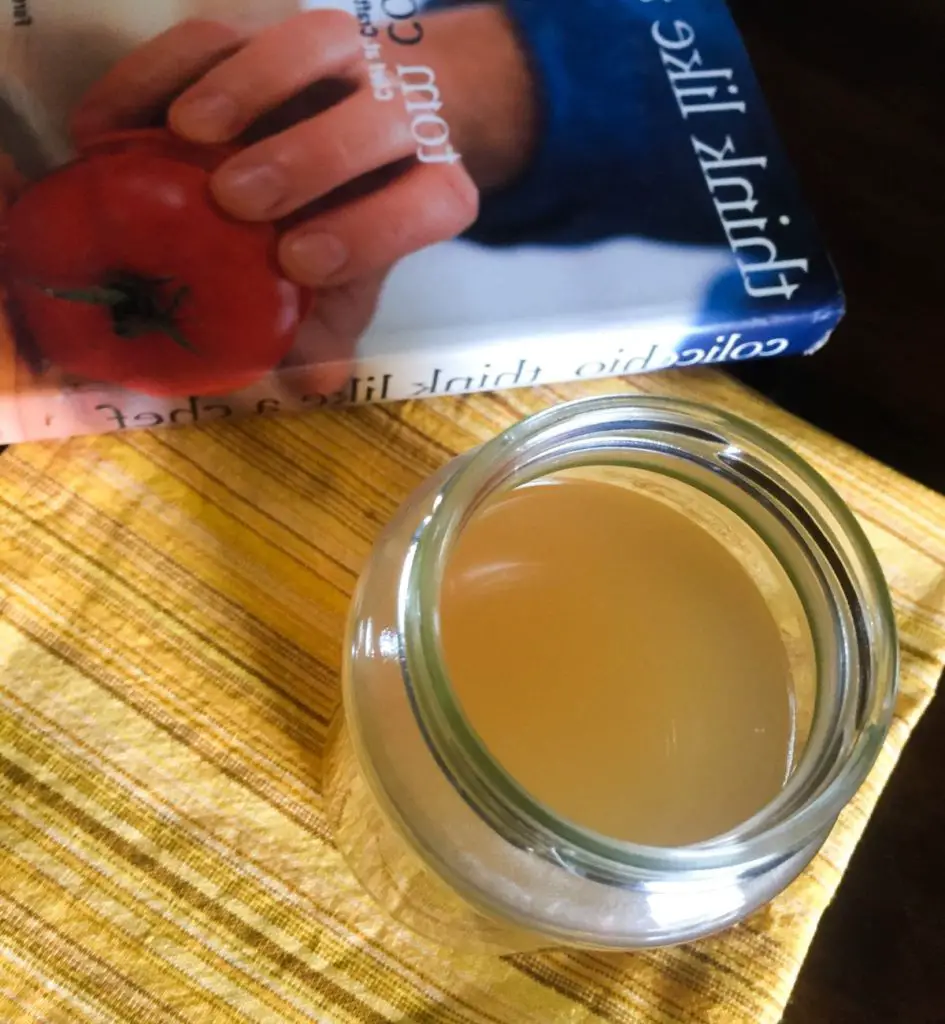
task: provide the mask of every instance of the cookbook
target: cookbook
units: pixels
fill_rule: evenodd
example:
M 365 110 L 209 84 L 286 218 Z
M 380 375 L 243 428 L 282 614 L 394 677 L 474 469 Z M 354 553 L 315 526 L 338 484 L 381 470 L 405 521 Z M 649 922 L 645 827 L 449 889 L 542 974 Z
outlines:
M 827 340 L 844 313 L 842 290 L 775 131 L 738 31 L 722 0 L 511 0 L 501 3 L 401 0 L 10 0 L 0 30 L 0 444 L 361 403 L 412 399 L 815 353 Z

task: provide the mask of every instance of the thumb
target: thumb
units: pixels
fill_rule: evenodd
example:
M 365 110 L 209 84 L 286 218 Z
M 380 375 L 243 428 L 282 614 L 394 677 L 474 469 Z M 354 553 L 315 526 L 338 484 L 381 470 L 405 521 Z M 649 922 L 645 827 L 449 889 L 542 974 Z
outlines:
M 377 307 L 383 285 L 389 271 L 389 268 L 336 287 L 314 292 L 311 310 L 307 319 L 301 326 L 296 343 L 281 365 L 292 371 L 287 376 L 293 381 L 293 390 L 302 386 L 307 393 L 328 395 L 342 388 L 350 378 L 353 359 L 358 341 L 370 324 Z

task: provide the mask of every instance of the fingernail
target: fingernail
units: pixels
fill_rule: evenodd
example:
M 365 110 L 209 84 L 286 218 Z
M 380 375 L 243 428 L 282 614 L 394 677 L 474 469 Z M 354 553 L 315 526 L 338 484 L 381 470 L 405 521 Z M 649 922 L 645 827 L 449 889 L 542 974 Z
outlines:
M 239 110 L 234 100 L 226 94 L 217 93 L 189 98 L 184 96 L 172 106 L 171 117 L 174 127 L 182 134 L 196 141 L 214 142 L 225 140 L 238 125 Z
M 286 257 L 293 271 L 307 281 L 314 283 L 322 281 L 341 269 L 348 259 L 348 249 L 340 239 L 332 235 L 321 233 L 302 234 L 288 242 Z
M 221 204 L 236 215 L 250 217 L 265 215 L 279 205 L 285 195 L 286 183 L 283 176 L 276 167 L 269 165 L 253 165 L 244 167 L 222 168 L 214 177 L 214 192 Z

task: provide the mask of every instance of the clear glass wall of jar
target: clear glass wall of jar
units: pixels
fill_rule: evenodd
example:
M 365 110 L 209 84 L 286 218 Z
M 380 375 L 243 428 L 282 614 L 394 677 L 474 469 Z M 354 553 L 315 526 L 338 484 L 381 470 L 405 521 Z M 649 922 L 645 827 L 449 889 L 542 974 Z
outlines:
M 326 781 L 330 815 L 338 847 L 360 881 L 384 910 L 405 925 L 455 950 L 506 951 L 556 945 L 627 949 L 684 942 L 720 930 L 746 917 L 787 886 L 816 854 L 840 812 L 865 779 L 888 730 L 895 696 L 899 652 L 891 604 L 878 562 L 857 522 L 828 484 L 784 445 L 749 424 L 709 408 L 667 399 L 614 396 L 568 403 L 524 420 L 484 446 L 451 462 L 405 503 L 379 539 L 359 582 L 351 611 L 343 675 L 343 709 L 332 736 Z M 640 490 L 683 511 L 722 539 L 765 594 L 780 626 L 794 671 L 797 731 L 794 767 L 779 796 L 750 820 L 723 836 L 683 848 L 648 847 L 608 839 L 555 816 L 532 798 L 488 755 L 453 698 L 439 643 L 437 603 L 442 572 L 452 546 L 475 510 L 502 491 L 553 473 L 580 473 Z

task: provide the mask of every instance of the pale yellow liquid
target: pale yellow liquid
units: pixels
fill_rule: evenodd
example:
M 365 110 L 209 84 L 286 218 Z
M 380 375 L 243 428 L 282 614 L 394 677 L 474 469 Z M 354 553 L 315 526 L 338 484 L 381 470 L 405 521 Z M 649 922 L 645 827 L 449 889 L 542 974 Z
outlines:
M 777 624 L 759 588 L 729 551 L 708 531 L 665 503 L 612 484 L 573 479 L 532 484 L 510 492 L 473 516 L 448 562 L 441 600 L 441 630 L 446 666 L 464 713 L 494 758 L 525 790 L 560 816 L 613 838 L 663 846 L 697 842 L 725 832 L 758 812 L 783 786 L 790 767 L 793 725 L 790 662 Z

